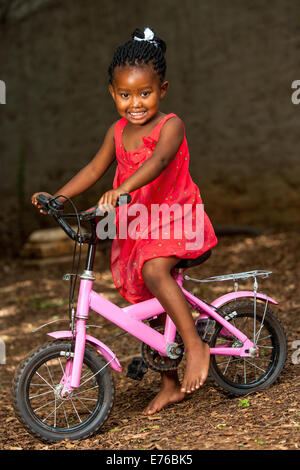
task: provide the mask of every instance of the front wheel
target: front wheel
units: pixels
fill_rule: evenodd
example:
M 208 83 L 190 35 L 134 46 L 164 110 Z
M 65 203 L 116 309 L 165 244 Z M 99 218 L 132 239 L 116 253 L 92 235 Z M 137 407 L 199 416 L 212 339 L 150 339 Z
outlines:
M 59 341 L 45 344 L 32 352 L 23 362 L 16 371 L 13 383 L 12 391 L 15 411 L 19 420 L 29 432 L 42 441 L 54 443 L 66 438 L 73 440 L 81 440 L 89 437 L 101 427 L 108 417 L 113 406 L 114 394 L 113 379 L 105 361 L 91 347 L 86 346 L 79 388 L 73 390 L 70 396 L 62 398 L 60 394 L 62 386 L 61 382 L 62 378 L 70 368 L 70 361 L 74 360 L 65 356 L 71 349 L 71 343 L 64 341 Z
M 210 374 L 221 387 L 227 392 L 233 395 L 241 396 L 267 388 L 273 384 L 279 376 L 285 364 L 287 353 L 287 343 L 285 334 L 282 326 L 279 321 L 268 308 L 265 311 L 265 304 L 260 302 L 256 302 L 256 321 L 254 321 L 254 302 L 248 299 L 240 299 L 229 303 L 222 308 L 225 316 L 231 314 L 230 322 L 238 329 L 243 332 L 252 342 L 255 336 L 256 344 L 259 349 L 257 355 L 252 357 L 229 356 L 219 355 L 212 355 L 210 365 Z M 210 347 L 240 347 L 239 340 L 231 335 L 225 328 L 219 324 L 210 342 Z

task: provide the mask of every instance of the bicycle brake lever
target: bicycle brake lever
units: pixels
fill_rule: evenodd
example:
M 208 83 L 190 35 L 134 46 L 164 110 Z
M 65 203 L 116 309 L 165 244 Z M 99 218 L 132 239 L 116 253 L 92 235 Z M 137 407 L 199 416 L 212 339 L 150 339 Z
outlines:
M 54 210 L 57 212 L 62 212 L 64 208 L 64 205 L 60 200 L 53 197 L 49 199 L 49 206 Z
M 84 211 L 80 213 L 80 217 L 85 219 L 86 220 L 90 220 L 90 219 L 100 215 L 101 216 L 105 214 L 103 213 L 108 211 L 102 211 L 98 208 L 97 204 L 96 206 L 93 206 L 85 211 Z M 127 193 L 120 195 L 117 201 L 117 206 L 120 207 L 121 205 L 130 203 L 132 198 L 131 198 L 130 194 Z

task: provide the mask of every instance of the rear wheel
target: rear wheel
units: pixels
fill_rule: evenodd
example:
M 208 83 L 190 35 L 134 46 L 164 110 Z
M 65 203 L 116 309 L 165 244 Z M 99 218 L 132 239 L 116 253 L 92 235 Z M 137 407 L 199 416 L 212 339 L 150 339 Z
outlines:
M 91 347 L 87 346 L 85 352 L 79 388 L 73 390 L 69 397 L 62 398 L 60 392 L 62 387 L 61 380 L 73 359 L 67 358 L 65 354 L 69 351 L 71 346 L 69 342 L 61 342 L 47 343 L 34 351 L 25 359 L 16 372 L 13 384 L 14 407 L 19 420 L 31 434 L 43 441 L 50 442 L 56 442 L 66 438 L 73 440 L 85 439 L 93 434 L 101 427 L 108 417 L 113 404 L 114 394 L 113 379 L 105 361 Z
M 256 321 L 254 321 L 254 302 L 249 299 L 239 299 L 224 306 L 222 309 L 225 315 L 233 314 L 229 321 L 252 341 L 254 337 L 254 324 L 256 332 L 255 335 L 256 339 L 256 343 L 259 349 L 257 356 L 248 357 L 217 355 L 212 355 L 210 365 L 210 374 L 223 389 L 231 394 L 239 396 L 267 388 L 277 380 L 285 364 L 287 352 L 287 344 L 285 334 L 282 326 L 279 321 L 270 310 L 268 307 L 265 311 L 265 304 L 260 302 L 256 303 Z M 242 346 L 238 339 L 234 337 L 222 326 L 218 325 L 217 329 L 210 342 L 210 347 L 238 347 Z

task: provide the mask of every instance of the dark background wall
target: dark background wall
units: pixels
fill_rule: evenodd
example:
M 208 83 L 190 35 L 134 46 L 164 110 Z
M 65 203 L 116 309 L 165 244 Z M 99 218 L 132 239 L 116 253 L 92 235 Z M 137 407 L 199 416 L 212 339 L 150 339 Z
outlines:
M 115 47 L 128 39 L 135 27 L 151 26 L 167 43 L 167 59 L 170 88 L 162 106 L 163 112 L 175 112 L 184 120 L 191 154 L 191 174 L 201 191 L 206 209 L 214 224 L 247 224 L 273 231 L 298 229 L 300 225 L 300 186 L 299 131 L 300 107 L 291 102 L 291 83 L 300 77 L 300 30 L 299 26 L 300 4 L 298 0 L 143 0 L 84 0 L 0 0 L 0 79 L 6 82 L 6 105 L 0 105 L 0 156 L 1 160 L 0 245 L 3 253 L 17 253 L 26 236 L 34 229 L 51 225 L 49 218 L 41 216 L 30 204 L 30 194 L 40 190 L 54 192 L 90 160 L 98 150 L 108 126 L 118 118 L 108 91 L 106 72 Z M 95 203 L 104 191 L 111 188 L 115 167 L 111 167 L 107 174 L 91 189 L 75 201 L 82 210 Z

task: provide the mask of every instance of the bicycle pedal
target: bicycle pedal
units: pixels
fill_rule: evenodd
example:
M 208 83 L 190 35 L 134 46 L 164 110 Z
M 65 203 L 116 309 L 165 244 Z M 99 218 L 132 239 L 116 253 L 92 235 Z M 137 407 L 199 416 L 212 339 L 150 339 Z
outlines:
M 212 337 L 215 332 L 216 322 L 215 320 L 208 318 L 204 318 L 206 319 L 199 319 L 196 324 L 196 326 L 198 333 L 203 342 L 209 343 L 211 341 Z
M 142 380 L 143 376 L 147 372 L 148 368 L 144 362 L 142 357 L 134 357 L 131 363 L 129 364 L 128 369 L 126 376 L 135 380 Z

